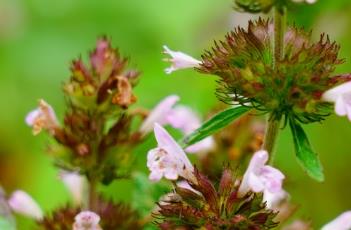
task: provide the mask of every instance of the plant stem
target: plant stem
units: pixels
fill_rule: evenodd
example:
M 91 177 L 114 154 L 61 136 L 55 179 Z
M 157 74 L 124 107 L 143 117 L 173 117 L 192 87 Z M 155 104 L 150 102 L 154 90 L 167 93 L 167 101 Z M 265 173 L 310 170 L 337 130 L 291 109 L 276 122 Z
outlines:
M 263 146 L 262 148 L 267 151 L 270 155 L 270 158 L 269 163 L 272 164 L 274 160 L 275 148 L 275 144 L 279 133 L 280 127 L 280 120 L 269 119 L 268 117 L 267 124 L 268 122 L 267 127 L 265 133 L 264 141 Z
M 283 7 L 274 7 L 274 40 L 273 47 L 274 53 L 273 64 L 273 68 L 276 69 L 276 63 L 282 59 L 284 54 L 284 36 L 286 20 L 286 9 Z M 270 153 L 270 159 L 269 164 L 273 164 L 275 152 L 275 145 L 279 132 L 280 124 L 280 120 L 273 119 L 270 114 L 267 120 L 267 127 L 265 133 L 264 142 L 262 148 Z
M 97 188 L 98 182 L 96 179 L 92 178 L 89 182 L 89 194 L 88 209 L 92 211 L 96 210 L 97 206 L 98 198 Z

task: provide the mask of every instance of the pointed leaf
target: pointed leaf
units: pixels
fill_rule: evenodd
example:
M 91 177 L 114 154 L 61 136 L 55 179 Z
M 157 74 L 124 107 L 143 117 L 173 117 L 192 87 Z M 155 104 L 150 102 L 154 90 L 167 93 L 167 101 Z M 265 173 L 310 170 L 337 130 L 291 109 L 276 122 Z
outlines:
M 184 148 L 185 147 L 186 147 L 200 141 L 205 138 L 211 135 L 222 128 L 223 128 L 228 125 L 234 120 L 239 117 L 243 114 L 250 110 L 250 108 L 242 106 L 237 106 L 239 107 L 235 107 L 227 109 L 218 113 L 208 120 L 202 124 L 200 128 L 199 128 L 189 135 L 183 139 Z
M 290 127 L 292 132 L 295 148 L 297 158 L 300 164 L 310 177 L 318 181 L 322 182 L 324 179 L 323 169 L 321 163 L 317 154 L 313 151 L 306 134 L 300 125 L 292 118 L 290 118 Z

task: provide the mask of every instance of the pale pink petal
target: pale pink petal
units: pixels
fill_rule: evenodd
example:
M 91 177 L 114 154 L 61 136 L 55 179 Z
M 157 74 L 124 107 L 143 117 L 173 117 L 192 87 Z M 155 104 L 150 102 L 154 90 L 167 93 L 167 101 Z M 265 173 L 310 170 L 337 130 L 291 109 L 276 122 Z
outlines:
M 37 220 L 41 220 L 43 217 L 43 213 L 41 209 L 38 204 L 34 201 L 32 197 L 31 197 L 25 192 L 20 190 L 16 190 L 18 191 L 13 192 L 11 196 L 8 201 L 8 203 L 11 209 L 15 212 Z
M 208 137 L 190 146 L 185 149 L 187 153 L 193 153 L 206 152 L 211 150 L 214 149 L 215 145 L 215 142 L 213 138 L 212 137 Z
M 33 126 L 36 118 L 39 116 L 40 112 L 40 110 L 38 109 L 36 109 L 32 111 L 28 113 L 28 114 L 25 119 L 27 125 L 29 126 Z
M 347 230 L 351 229 L 351 211 L 346 211 L 348 212 L 345 212 L 340 215 L 335 219 L 324 226 L 323 226 L 321 230 Z
M 338 97 L 335 103 L 335 113 L 340 116 L 345 116 L 347 113 L 346 105 L 342 96 L 341 96 L 339 97 Z
M 196 129 L 200 127 L 201 123 L 200 117 L 199 117 L 197 113 L 190 108 L 186 106 L 180 105 L 176 105 L 168 115 L 167 118 L 168 124 L 169 124 L 173 127 L 182 130 L 184 134 L 189 134 L 192 132 Z
M 200 192 L 191 187 L 189 183 L 187 181 L 183 180 L 181 181 L 179 181 L 176 183 L 178 187 L 189 190 L 199 195 L 202 195 Z
M 152 131 L 153 128 L 155 123 L 159 123 L 159 124 L 163 125 L 168 122 L 167 121 L 166 119 L 168 115 L 172 110 L 172 107 L 176 104 L 179 99 L 179 96 L 175 95 L 170 95 L 165 98 L 157 105 L 153 109 L 148 116 L 141 125 L 140 129 L 138 130 L 144 135 Z
M 266 203 L 267 208 L 275 211 L 279 211 L 279 204 L 285 200 L 286 200 L 289 198 L 289 194 L 284 190 L 282 189 L 278 192 L 273 193 L 266 190 L 265 189 L 263 199 Z
M 100 216 L 95 213 L 96 212 L 88 211 L 82 211 L 75 217 L 75 221 L 73 225 L 73 230 L 101 230 L 101 228 L 99 225 L 100 220 Z
M 201 63 L 202 62 L 182 52 L 170 50 L 167 46 L 163 46 L 164 52 L 166 54 L 170 55 L 171 58 L 165 60 L 171 63 L 171 65 L 170 67 L 165 69 L 165 72 L 168 74 L 172 73 L 174 71 L 181 69 L 191 68 L 198 67 Z
M 79 205 L 80 204 L 82 203 L 84 187 L 85 185 L 84 177 L 81 175 L 75 172 L 73 172 L 61 171 L 59 175 L 60 178 L 63 182 L 71 194 L 73 198 L 74 203 Z

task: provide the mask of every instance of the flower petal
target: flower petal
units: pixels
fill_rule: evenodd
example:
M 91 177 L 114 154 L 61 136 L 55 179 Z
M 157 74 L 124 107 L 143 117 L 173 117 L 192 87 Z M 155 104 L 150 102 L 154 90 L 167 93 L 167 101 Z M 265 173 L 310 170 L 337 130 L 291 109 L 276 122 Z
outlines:
M 14 212 L 33 218 L 37 220 L 41 220 L 43 218 L 43 214 L 41 209 L 38 204 L 34 201 L 32 197 L 31 197 L 25 192 L 20 190 L 16 190 L 18 191 L 13 192 L 11 196 L 8 201 L 8 203 L 10 207 Z
M 191 68 L 198 67 L 201 63 L 202 62 L 182 52 L 177 51 L 173 51 L 166 46 L 164 44 L 163 48 L 164 50 L 163 52 L 171 56 L 171 58 L 164 60 L 171 62 L 171 67 L 165 69 L 165 72 L 168 74 L 172 73 L 174 71 L 181 69 Z
M 327 224 L 323 226 L 321 230 L 347 230 L 351 229 L 351 211 L 346 211 L 348 212 L 345 212 L 340 215 L 335 219 Z

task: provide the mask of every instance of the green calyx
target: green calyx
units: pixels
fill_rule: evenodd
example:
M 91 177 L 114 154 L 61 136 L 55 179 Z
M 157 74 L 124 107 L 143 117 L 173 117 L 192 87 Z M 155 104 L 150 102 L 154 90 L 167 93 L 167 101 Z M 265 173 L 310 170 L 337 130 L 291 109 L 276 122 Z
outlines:
M 328 37 L 321 35 L 320 41 L 313 43 L 310 39 L 310 34 L 293 26 L 287 28 L 284 37 L 284 54 L 282 59 L 275 62 L 273 67 L 273 38 L 274 24 L 269 20 L 260 19 L 255 22 L 250 21 L 248 29 L 238 28 L 227 34 L 224 41 L 216 42 L 211 51 L 207 51 L 202 57 L 203 61 L 198 70 L 203 73 L 216 75 L 220 77 L 220 83 L 217 93 L 221 100 L 230 104 L 239 104 L 251 107 L 263 112 L 272 114 L 272 119 L 278 120 L 289 117 L 293 117 L 303 123 L 308 123 L 322 120 L 328 115 L 333 105 L 322 100 L 323 92 L 349 79 L 350 75 L 332 76 L 335 67 L 343 62 L 338 57 L 339 46 L 335 42 L 331 42 Z

